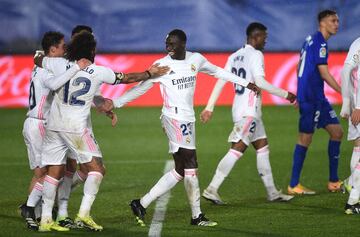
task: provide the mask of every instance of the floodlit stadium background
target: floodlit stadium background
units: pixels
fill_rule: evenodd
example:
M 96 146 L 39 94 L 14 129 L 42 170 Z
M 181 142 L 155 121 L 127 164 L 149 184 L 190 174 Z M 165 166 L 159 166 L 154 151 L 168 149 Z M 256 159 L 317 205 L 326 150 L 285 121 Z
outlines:
M 202 52 L 213 63 L 219 66 L 224 66 L 228 55 L 236 50 L 244 44 L 246 26 L 253 21 L 263 22 L 268 28 L 268 37 L 265 54 L 266 79 L 272 83 L 292 92 L 296 92 L 296 70 L 298 59 L 298 52 L 306 36 L 316 31 L 317 27 L 316 13 L 326 8 L 335 9 L 340 17 L 340 26 L 338 34 L 329 40 L 330 57 L 329 62 L 330 71 L 339 82 L 340 72 L 348 47 L 358 35 L 360 4 L 357 0 L 341 1 L 287 1 L 273 0 L 269 1 L 231 0 L 214 1 L 208 0 L 191 1 L 159 0 L 119 1 L 115 0 L 61 1 L 31 0 L 0 0 L 0 26 L 3 32 L 0 36 L 0 101 L 0 107 L 25 107 L 28 102 L 28 89 L 30 73 L 33 66 L 32 59 L 33 52 L 40 47 L 41 38 L 44 32 L 51 30 L 63 32 L 68 40 L 72 28 L 79 23 L 92 26 L 98 42 L 98 55 L 95 62 L 111 67 L 116 71 L 132 72 L 145 70 L 154 60 L 164 56 L 164 38 L 171 29 L 178 28 L 183 29 L 188 35 L 187 50 Z M 205 105 L 215 82 L 213 78 L 200 74 L 195 97 L 195 105 Z M 162 105 L 159 90 L 155 87 L 130 105 L 143 106 L 153 106 Z M 112 87 L 104 85 L 102 89 L 104 95 L 111 98 L 121 95 L 128 85 Z M 218 103 L 224 105 L 230 105 L 232 101 L 232 85 L 228 84 Z M 286 101 L 264 93 L 264 104 L 282 104 Z M 340 95 L 326 87 L 326 92 L 331 102 L 337 104 L 341 103 Z

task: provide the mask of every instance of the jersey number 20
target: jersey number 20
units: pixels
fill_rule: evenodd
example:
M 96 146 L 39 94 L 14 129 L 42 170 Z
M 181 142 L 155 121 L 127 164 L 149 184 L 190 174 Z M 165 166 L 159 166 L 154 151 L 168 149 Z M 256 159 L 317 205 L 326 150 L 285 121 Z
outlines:
M 237 68 L 233 67 L 232 66 L 231 72 L 236 75 L 244 79 L 246 78 L 246 72 L 244 68 L 239 68 L 237 71 Z M 242 86 L 235 83 L 234 85 L 235 87 L 235 93 L 241 95 L 244 93 L 245 89 L 246 88 Z

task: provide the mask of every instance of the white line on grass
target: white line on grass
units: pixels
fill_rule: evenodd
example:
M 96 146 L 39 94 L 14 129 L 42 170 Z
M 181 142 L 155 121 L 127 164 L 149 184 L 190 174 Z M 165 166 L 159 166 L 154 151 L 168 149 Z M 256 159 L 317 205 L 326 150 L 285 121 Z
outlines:
M 150 227 L 148 234 L 149 237 L 161 237 L 162 225 L 165 218 L 166 208 L 167 210 L 167 205 L 171 196 L 170 190 L 164 194 L 157 199 L 152 221 Z M 173 160 L 168 160 L 166 163 L 164 170 L 164 174 L 174 168 L 174 164 Z

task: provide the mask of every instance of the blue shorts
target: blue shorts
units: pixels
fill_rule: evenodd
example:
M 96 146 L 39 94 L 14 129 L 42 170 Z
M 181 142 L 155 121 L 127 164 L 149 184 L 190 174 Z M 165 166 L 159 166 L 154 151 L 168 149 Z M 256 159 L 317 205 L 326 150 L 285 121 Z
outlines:
M 339 124 L 339 121 L 335 112 L 332 107 L 327 100 L 323 100 L 323 101 L 315 103 L 303 102 L 299 102 L 300 117 L 299 124 L 299 132 L 304 133 L 314 133 L 315 128 L 324 128 L 330 124 Z

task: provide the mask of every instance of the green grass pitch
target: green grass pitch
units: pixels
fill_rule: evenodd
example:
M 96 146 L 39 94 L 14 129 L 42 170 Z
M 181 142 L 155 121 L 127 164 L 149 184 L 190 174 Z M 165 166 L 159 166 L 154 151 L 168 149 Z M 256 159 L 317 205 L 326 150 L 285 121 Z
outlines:
M 168 152 L 167 139 L 163 133 L 159 120 L 160 108 L 125 108 L 117 111 L 119 122 L 116 128 L 112 128 L 108 119 L 93 112 L 93 126 L 96 137 L 102 150 L 107 171 L 92 211 L 94 219 L 105 227 L 103 233 L 94 233 L 83 230 L 78 230 L 67 233 L 50 233 L 44 234 L 32 232 L 26 228 L 24 223 L 17 213 L 17 206 L 25 201 L 31 173 L 29 169 L 26 151 L 22 136 L 22 127 L 26 112 L 24 109 L 0 109 L 0 167 L 1 171 L 0 200 L 0 236 L 147 236 L 148 226 L 144 228 L 135 225 L 134 218 L 128 206 L 129 200 L 142 197 L 162 175 L 166 160 L 171 158 Z M 225 206 L 215 206 L 202 199 L 201 203 L 203 212 L 212 219 L 218 221 L 219 225 L 213 228 L 189 226 L 190 211 L 182 182 L 171 191 L 171 195 L 163 225 L 162 236 L 180 237 L 187 236 L 205 237 L 260 236 L 358 236 L 359 216 L 345 216 L 343 208 L 348 196 L 340 193 L 329 193 L 326 188 L 328 176 L 327 144 L 328 138 L 325 131 L 317 130 L 304 165 L 301 183 L 319 192 L 316 196 L 297 197 L 289 203 L 270 203 L 266 201 L 266 193 L 256 169 L 256 158 L 253 148 L 249 148 L 220 189 L 221 196 L 229 204 Z M 292 107 L 263 107 L 263 117 L 270 145 L 270 158 L 274 177 L 278 188 L 286 189 L 291 174 L 292 154 L 297 138 L 297 124 L 298 112 Z M 229 148 L 227 137 L 232 128 L 231 107 L 217 107 L 211 123 L 204 125 L 197 121 L 196 131 L 200 186 L 202 191 L 210 181 L 218 162 Z M 340 178 L 349 176 L 349 165 L 352 149 L 352 144 L 343 139 L 339 172 Z M 76 213 L 82 196 L 82 186 L 72 193 L 68 210 L 73 218 Z M 155 205 L 153 203 L 148 209 L 146 220 L 150 224 Z M 347 123 L 341 121 L 346 135 Z M 196 108 L 197 117 L 202 108 Z

